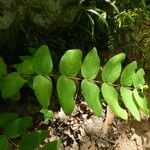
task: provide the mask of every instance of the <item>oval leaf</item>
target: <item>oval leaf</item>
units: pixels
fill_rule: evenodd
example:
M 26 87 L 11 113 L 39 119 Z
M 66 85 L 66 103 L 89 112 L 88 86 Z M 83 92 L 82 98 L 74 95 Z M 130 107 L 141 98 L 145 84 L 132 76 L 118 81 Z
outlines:
M 32 119 L 32 117 L 22 117 L 24 118 L 19 118 L 9 123 L 8 124 L 4 129 L 4 134 L 11 138 L 16 138 L 20 136 L 24 133 L 26 132 L 27 128 L 31 125 Z
M 121 118 L 125 120 L 129 119 L 128 118 L 128 115 L 126 111 L 127 110 L 125 110 L 122 108 L 120 106 L 118 102 L 118 93 L 114 87 L 105 83 L 103 83 L 102 86 L 102 94 L 105 100 L 115 114 Z
M 2 57 L 0 55 L 0 76 L 3 76 L 7 74 L 7 66 L 4 61 Z
M 7 139 L 4 135 L 0 135 L 0 148 L 2 148 L 2 150 L 8 150 L 9 148 L 9 144 Z
M 136 119 L 139 121 L 140 121 L 140 114 L 138 109 L 135 103 L 134 102 L 133 98 L 132 91 L 131 91 L 127 88 L 123 87 L 122 86 L 120 90 L 122 98 L 124 103 L 127 108 L 135 118 Z
M 96 78 L 97 75 L 99 71 L 100 61 L 99 57 L 97 53 L 97 49 L 95 48 L 93 48 L 87 55 L 85 58 L 81 67 L 81 73 L 83 77 L 87 79 L 91 79 L 91 80 Z
M 121 63 L 125 58 L 125 54 L 123 53 L 119 53 L 121 54 L 116 55 L 109 60 L 105 65 L 102 72 L 102 79 L 104 82 L 111 83 L 115 82 L 119 77 L 121 72 Z
M 133 94 L 134 97 L 136 102 L 140 108 L 144 113 L 148 115 L 149 114 L 148 103 L 148 102 L 144 94 L 136 89 L 134 89 Z
M 74 77 L 79 73 L 81 66 L 82 53 L 81 50 L 75 49 L 71 50 L 69 50 L 65 52 L 65 53 L 62 57 L 60 61 L 59 68 L 60 71 L 62 75 L 68 76 L 70 77 Z
M 25 81 L 19 74 L 20 73 L 14 72 L 9 74 L 8 73 L 7 77 L 5 77 L 2 90 L 2 97 L 5 99 L 9 98 L 15 95 L 20 89 L 23 85 L 24 85 Z
M 48 107 L 50 103 L 50 99 L 52 92 L 52 82 L 50 78 L 49 79 L 41 75 L 38 75 L 34 77 L 33 84 L 33 89 L 37 98 L 39 102 L 43 108 L 48 108 Z
M 33 150 L 37 149 L 37 148 L 44 140 L 49 134 L 49 132 L 50 131 L 46 130 L 41 131 L 43 130 L 39 130 L 35 131 L 26 135 L 27 136 L 24 136 L 20 143 L 20 145 L 19 150 Z
M 133 79 L 133 84 L 135 88 L 140 88 L 140 87 L 145 85 L 145 81 L 144 77 L 145 73 L 143 69 L 144 68 L 141 68 L 134 74 Z
M 44 45 L 42 45 L 36 52 L 34 56 L 33 62 L 34 70 L 37 74 L 50 74 L 52 71 L 53 65 L 50 53 L 48 46 Z
M 135 73 L 135 71 L 137 68 L 137 62 L 135 61 L 131 63 L 126 66 L 121 75 L 121 77 L 120 81 L 121 85 L 126 86 L 131 86 L 133 83 L 133 77 Z
M 74 81 L 62 75 L 62 77 L 61 75 L 58 79 L 57 86 L 57 91 L 59 99 L 60 104 L 64 112 L 64 113 L 68 115 L 72 113 L 74 109 L 75 103 L 74 97 L 76 92 L 76 86 Z
M 100 117 L 102 114 L 102 106 L 100 102 L 100 98 L 99 97 L 100 91 L 99 87 L 95 84 L 85 79 L 84 79 L 81 84 L 81 89 L 86 102 L 96 115 Z

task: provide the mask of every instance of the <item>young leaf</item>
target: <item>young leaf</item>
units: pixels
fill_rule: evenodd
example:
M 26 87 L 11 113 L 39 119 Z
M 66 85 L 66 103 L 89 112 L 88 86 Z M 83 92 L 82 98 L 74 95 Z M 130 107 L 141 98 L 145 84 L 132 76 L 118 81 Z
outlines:
M 34 56 L 33 63 L 34 71 L 38 74 L 50 74 L 52 71 L 53 65 L 51 57 L 48 46 L 44 45 L 42 45 L 36 52 Z
M 136 89 L 134 89 L 133 94 L 134 98 L 136 102 L 140 108 L 145 114 L 149 115 L 150 110 L 148 108 L 148 102 L 144 94 L 138 90 Z
M 34 71 L 33 66 L 33 62 L 34 61 L 30 60 L 27 59 L 22 62 L 23 63 L 13 65 L 14 68 L 16 68 L 17 72 L 23 74 L 28 74 L 26 75 L 30 74 L 29 75 L 33 73 Z
M 145 81 L 144 77 L 145 73 L 143 69 L 144 68 L 141 68 L 134 74 L 133 79 L 133 84 L 135 88 L 140 88 L 140 86 L 144 86 L 145 85 Z
M 49 79 L 41 75 L 38 75 L 34 77 L 33 84 L 33 89 L 38 100 L 42 107 L 47 109 L 50 103 L 50 99 L 52 92 L 52 82 L 50 78 Z
M 140 114 L 138 109 L 135 103 L 134 102 L 133 98 L 132 91 L 131 91 L 127 88 L 123 87 L 122 86 L 120 90 L 122 98 L 124 103 L 127 108 L 135 118 L 136 119 L 139 121 L 140 121 Z
M 131 86 L 133 83 L 133 77 L 135 73 L 135 71 L 137 68 L 137 62 L 135 61 L 131 63 L 126 66 L 121 75 L 121 77 L 120 81 L 121 85 L 126 86 Z
M 109 60 L 105 65 L 102 72 L 102 80 L 107 83 L 112 83 L 116 81 L 119 77 L 121 72 L 121 63 L 125 58 L 125 54 L 123 53 L 119 53 L 121 54 L 116 55 Z
M 74 97 L 76 92 L 76 86 L 74 81 L 62 75 L 62 77 L 61 75 L 58 79 L 57 86 L 57 91 L 59 99 L 60 104 L 65 114 L 69 115 L 70 114 L 71 114 L 74 109 L 75 103 Z
M 62 75 L 68 76 L 70 77 L 74 77 L 79 73 L 81 66 L 82 53 L 81 50 L 75 49 L 71 50 L 69 50 L 65 52 L 65 53 L 62 57 L 60 61 L 59 68 L 60 71 Z
M 32 132 L 23 137 L 22 141 L 21 139 L 19 150 L 33 150 L 37 149 L 37 148 L 44 140 L 49 134 L 49 132 L 50 131 L 46 130 L 41 131 L 43 130 L 39 130 Z
M 0 76 L 6 75 L 7 73 L 7 66 L 4 61 L 2 57 L 0 55 Z
M 8 150 L 9 148 L 9 144 L 7 139 L 4 135 L 0 135 L 0 148 L 2 148 L 2 150 Z
M 84 78 L 92 80 L 92 79 L 96 78 L 97 75 L 99 71 L 100 61 L 99 56 L 98 56 L 96 48 L 93 48 L 87 55 L 85 58 L 81 67 L 81 73 Z
M 44 146 L 41 150 L 59 150 L 61 144 L 61 140 L 59 139 L 56 140 L 52 142 L 50 142 Z
M 11 138 L 16 138 L 20 136 L 21 135 L 26 132 L 26 129 L 30 126 L 32 121 L 32 117 L 22 117 L 24 118 L 19 118 L 9 123 L 8 124 L 4 129 L 4 134 Z
M 121 118 L 125 120 L 129 119 L 128 118 L 128 115 L 125 109 L 121 108 L 118 102 L 118 93 L 114 87 L 105 83 L 102 84 L 102 88 L 101 91 L 102 89 L 102 94 L 105 100 L 108 104 L 114 113 Z
M 40 110 L 40 111 L 44 116 L 44 121 L 47 121 L 53 118 L 54 114 L 53 111 L 43 108 L 43 109 Z
M 4 128 L 7 124 L 13 121 L 19 117 L 20 116 L 16 113 L 0 113 L 0 128 Z
M 24 85 L 25 81 L 19 74 L 20 73 L 14 72 L 9 74 L 8 73 L 7 77 L 5 77 L 2 90 L 2 97 L 5 99 L 9 98 L 15 95 L 20 89 L 23 85 Z
M 84 79 L 81 84 L 81 89 L 86 102 L 96 115 L 100 117 L 102 114 L 102 107 L 99 97 L 100 91 L 99 87 L 95 84 L 85 79 Z

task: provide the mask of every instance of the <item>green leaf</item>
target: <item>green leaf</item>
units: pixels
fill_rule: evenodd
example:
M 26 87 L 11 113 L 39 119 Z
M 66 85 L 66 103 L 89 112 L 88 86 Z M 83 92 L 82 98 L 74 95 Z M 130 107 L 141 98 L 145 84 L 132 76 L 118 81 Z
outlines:
M 140 88 L 140 87 L 145 85 L 145 81 L 144 77 L 145 73 L 143 69 L 144 68 L 141 68 L 134 74 L 133 79 L 133 84 L 135 88 Z
M 33 62 L 34 70 L 37 74 L 50 74 L 52 71 L 53 65 L 51 57 L 48 46 L 44 45 L 42 45 L 37 51 L 34 56 Z
M 53 118 L 54 114 L 53 111 L 51 111 L 47 109 L 41 109 L 40 111 L 44 116 L 44 120 L 47 121 Z
M 150 112 L 149 108 L 148 107 L 148 103 L 147 99 L 143 93 L 141 92 L 139 91 L 141 90 L 134 89 L 133 91 L 133 95 L 136 102 L 140 108 L 144 113 L 148 115 Z
M 17 72 L 23 74 L 27 75 L 31 75 L 34 71 L 33 66 L 33 62 L 34 61 L 30 60 L 27 59 L 22 62 L 23 63 L 13 65 L 14 68 L 16 68 Z
M 33 84 L 33 89 L 37 98 L 39 102 L 43 108 L 48 108 L 49 104 L 50 104 L 50 100 L 52 92 L 52 82 L 50 78 L 49 79 L 41 75 L 38 75 L 34 77 Z
M 0 128 L 4 128 L 7 124 L 13 121 L 19 117 L 20 116 L 16 113 L 0 113 Z
M 62 75 L 68 76 L 70 77 L 74 77 L 79 73 L 81 66 L 82 53 L 81 50 L 77 49 L 72 49 L 74 50 L 69 50 L 65 52 L 65 53 L 62 57 L 60 61 L 59 68 L 60 71 Z
M 0 135 L 0 148 L 2 148 L 2 150 L 8 150 L 9 148 L 9 144 L 7 139 L 4 135 Z
M 102 89 L 102 94 L 105 100 L 115 114 L 121 118 L 125 120 L 129 119 L 128 118 L 128 115 L 125 109 L 121 108 L 118 101 L 118 93 L 114 87 L 105 83 L 102 84 L 102 88 L 101 91 Z
M 19 56 L 19 58 L 23 61 L 28 60 L 33 61 L 33 57 L 31 56 L 26 55 L 24 56 Z
M 19 118 L 9 123 L 8 124 L 4 129 L 4 134 L 11 138 L 16 138 L 20 136 L 24 133 L 26 132 L 27 128 L 31 125 L 32 119 L 32 117 L 22 117 L 24 118 Z
M 62 75 L 62 77 L 61 75 L 58 79 L 57 86 L 57 91 L 59 99 L 60 104 L 62 108 L 66 115 L 67 113 L 67 115 L 71 114 L 74 109 L 75 103 L 74 97 L 76 92 L 76 86 L 74 81 Z
M 24 85 L 25 81 L 19 74 L 20 73 L 14 72 L 9 74 L 8 73 L 7 77 L 5 77 L 2 90 L 2 97 L 5 99 L 9 98 L 15 95 L 20 89 L 23 85 Z
M 99 88 L 96 84 L 89 81 L 85 79 L 84 79 L 81 84 L 81 89 L 86 102 L 96 115 L 100 117 L 102 114 L 102 107 L 99 96 L 100 92 L 100 89 Z
M 121 63 L 125 58 L 125 54 L 123 53 L 119 53 L 121 54 L 116 55 L 109 60 L 105 65 L 102 72 L 102 80 L 107 83 L 112 83 L 116 81 L 119 77 L 121 72 Z
M 21 93 L 18 91 L 16 94 L 9 98 L 13 101 L 19 101 L 21 98 Z
M 44 146 L 41 150 L 59 150 L 61 144 L 61 140 L 59 139 L 56 140 L 52 142 L 50 142 Z
M 97 49 L 95 48 L 93 48 L 87 55 L 85 58 L 81 67 L 81 73 L 83 77 L 87 79 L 91 79 L 91 80 L 96 78 L 97 74 L 98 74 L 100 65 L 100 61 L 99 57 L 97 53 Z
M 6 75 L 7 73 L 7 66 L 4 61 L 2 57 L 0 55 L 0 76 Z
M 126 66 L 121 75 L 121 77 L 120 81 L 121 85 L 126 86 L 131 86 L 133 83 L 133 77 L 135 73 L 135 71 L 137 68 L 137 62 L 135 61 L 131 63 Z
M 127 108 L 135 118 L 136 119 L 139 121 L 140 121 L 140 114 L 138 109 L 133 99 L 132 91 L 131 91 L 127 88 L 123 87 L 122 86 L 120 90 L 122 98 L 124 103 Z
M 33 132 L 32 132 L 23 137 L 22 141 L 21 139 L 19 150 L 33 150 L 37 149 L 37 148 L 44 140 L 49 134 L 49 131 L 47 130 L 38 130 Z

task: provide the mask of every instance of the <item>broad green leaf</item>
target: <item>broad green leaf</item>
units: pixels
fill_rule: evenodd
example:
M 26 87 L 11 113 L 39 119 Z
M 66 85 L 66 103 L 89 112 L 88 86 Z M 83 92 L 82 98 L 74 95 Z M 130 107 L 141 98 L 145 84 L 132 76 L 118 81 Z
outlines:
M 126 86 L 131 86 L 133 83 L 133 77 L 135 73 L 135 71 L 137 68 L 137 62 L 135 61 L 131 63 L 126 66 L 121 75 L 121 80 L 120 78 L 121 85 Z
M 0 55 L 0 76 L 3 76 L 7 74 L 7 66 L 4 61 L 2 57 Z
M 21 94 L 19 90 L 16 94 L 9 98 L 13 101 L 19 101 L 21 98 Z
M 7 124 L 13 121 L 19 117 L 20 116 L 16 113 L 0 113 L 0 128 L 2 128 L 6 127 Z
M 50 78 L 49 79 L 41 75 L 38 75 L 34 77 L 33 84 L 33 89 L 37 98 L 39 102 L 43 108 L 48 108 L 49 104 L 50 104 L 50 100 L 52 92 L 52 82 Z
M 81 50 L 77 49 L 72 49 L 74 50 L 69 50 L 65 52 L 65 53 L 62 57 L 60 61 L 59 68 L 61 74 L 67 76 L 71 77 L 75 77 L 79 72 L 81 68 L 81 64 L 82 54 Z
M 127 88 L 123 87 L 122 86 L 120 90 L 122 98 L 124 103 L 127 108 L 135 118 L 136 119 L 139 121 L 140 121 L 140 114 L 138 109 L 133 99 L 132 91 L 131 91 Z
M 85 79 L 84 79 L 81 84 L 81 89 L 86 102 L 96 115 L 100 117 L 102 114 L 102 106 L 100 100 L 100 96 L 99 98 L 100 91 L 99 87 L 95 84 Z
M 120 104 L 119 106 L 118 98 L 119 100 L 118 95 L 118 93 L 114 87 L 105 83 L 103 83 L 102 86 L 101 91 L 102 89 L 102 94 L 105 100 L 115 114 L 119 117 L 125 120 L 129 119 L 128 118 L 128 115 L 125 109 L 121 108 Z
M 8 150 L 9 148 L 9 144 L 7 139 L 4 135 L 0 135 L 0 149 L 4 150 Z
M 150 111 L 148 107 L 148 103 L 147 99 L 143 93 L 136 89 L 134 89 L 133 94 L 135 100 L 139 107 L 144 113 L 148 115 Z
M 40 111 L 44 116 L 44 120 L 47 121 L 53 118 L 54 114 L 53 111 L 46 109 L 41 109 Z
M 61 144 L 61 140 L 59 139 L 56 140 L 52 142 L 50 142 L 44 146 L 41 150 L 59 150 Z
M 91 79 L 91 80 L 96 78 L 97 75 L 99 71 L 100 63 L 100 59 L 97 53 L 97 52 L 96 48 L 93 48 L 87 55 L 85 58 L 81 67 L 81 73 L 83 77 L 87 79 Z
M 19 56 L 19 58 L 23 61 L 28 60 L 33 61 L 33 57 L 31 56 L 26 55 L 24 56 Z
M 125 54 L 123 53 L 119 53 L 121 54 L 116 55 L 109 60 L 105 65 L 102 72 L 102 80 L 107 83 L 112 83 L 116 81 L 119 77 L 121 72 L 121 63 L 125 58 Z
M 4 129 L 4 134 L 11 138 L 16 138 L 20 136 L 24 133 L 26 132 L 27 128 L 31 125 L 32 119 L 32 117 L 22 117 L 24 118 L 19 118 L 9 123 L 8 124 Z
M 33 73 L 34 71 L 33 66 L 33 62 L 34 61 L 30 60 L 27 59 L 22 62 L 23 63 L 13 65 L 14 68 L 16 68 L 17 72 L 25 75 L 29 75 Z
M 143 69 L 144 68 L 141 68 L 134 74 L 133 79 L 133 84 L 135 88 L 140 88 L 140 87 L 145 85 L 145 81 L 144 77 L 145 73 Z
M 76 86 L 74 81 L 62 75 L 62 77 L 61 75 L 58 79 L 57 86 L 57 91 L 59 99 L 60 104 L 62 108 L 66 115 L 67 113 L 67 115 L 71 114 L 74 109 L 75 103 L 74 97 L 76 92 Z
M 9 98 L 15 95 L 20 89 L 23 85 L 24 85 L 25 81 L 19 74 L 20 73 L 14 72 L 9 74 L 8 73 L 7 77 L 5 77 L 2 90 L 2 97 L 5 99 Z
M 38 74 L 50 74 L 52 71 L 53 65 L 50 53 L 48 46 L 44 45 L 42 45 L 36 52 L 33 59 L 33 63 L 34 71 Z
M 33 150 L 37 149 L 37 148 L 44 140 L 49 134 L 49 131 L 47 130 L 38 130 L 33 132 L 32 132 L 23 137 L 22 141 L 21 139 L 19 150 Z

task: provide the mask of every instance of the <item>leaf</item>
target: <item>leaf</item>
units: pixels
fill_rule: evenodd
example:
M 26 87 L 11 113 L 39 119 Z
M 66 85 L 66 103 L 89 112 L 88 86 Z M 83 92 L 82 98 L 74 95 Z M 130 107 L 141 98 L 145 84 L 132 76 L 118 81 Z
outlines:
M 147 99 L 143 93 L 136 89 L 133 90 L 133 95 L 136 102 L 140 108 L 144 113 L 148 115 L 150 112 L 148 107 L 148 103 Z
M 44 146 L 41 150 L 59 150 L 61 144 L 61 140 L 59 139 L 56 140 L 52 142 L 50 142 Z
M 33 84 L 33 89 L 37 98 L 39 102 L 42 107 L 47 109 L 50 103 L 50 100 L 52 92 L 52 82 L 50 78 L 49 79 L 41 75 L 38 75 L 34 77 Z
M 124 103 L 127 108 L 135 118 L 136 119 L 139 121 L 140 121 L 140 114 L 138 109 L 135 103 L 134 102 L 133 98 L 132 91 L 131 91 L 127 88 L 123 87 L 122 86 L 120 90 L 122 98 Z
M 20 73 L 14 72 L 9 74 L 8 73 L 7 77 L 5 77 L 2 90 L 2 97 L 5 99 L 9 98 L 15 95 L 20 89 L 23 85 L 24 85 L 25 81 L 19 74 Z
M 2 148 L 2 150 L 8 150 L 9 148 L 9 144 L 7 139 L 4 135 L 0 135 L 0 148 Z
M 44 116 L 44 120 L 47 121 L 53 118 L 54 114 L 53 111 L 46 109 L 41 109 L 40 111 Z
M 74 50 L 69 50 L 65 52 L 65 53 L 62 57 L 60 61 L 59 68 L 61 74 L 66 76 L 73 77 L 74 77 L 79 73 L 81 66 L 82 53 L 81 50 L 77 49 L 72 49 Z
M 22 62 L 23 63 L 13 65 L 14 68 L 16 68 L 17 72 L 23 74 L 27 75 L 31 75 L 34 71 L 33 66 L 33 61 L 28 59 L 27 59 Z
M 4 112 L 6 113 L 0 113 L 0 128 L 4 128 L 7 124 L 13 121 L 19 117 L 20 116 L 16 113 L 10 113 Z
M 33 132 L 32 132 L 23 137 L 22 141 L 21 139 L 19 150 L 33 150 L 37 149 L 37 148 L 44 140 L 49 134 L 49 131 L 47 130 L 38 130 Z
M 74 81 L 62 75 L 62 77 L 61 75 L 58 79 L 57 86 L 57 91 L 59 99 L 60 104 L 65 114 L 69 115 L 70 114 L 71 114 L 74 109 L 75 103 L 74 97 L 76 92 L 76 86 Z
M 11 138 L 16 138 L 20 136 L 24 133 L 26 132 L 27 128 L 31 125 L 32 119 L 32 117 L 22 117 L 24 118 L 19 118 L 9 123 L 8 124 L 4 129 L 4 134 Z
M 93 79 L 95 79 L 99 71 L 100 61 L 99 56 L 98 56 L 96 48 L 93 48 L 87 55 L 85 58 L 81 67 L 81 73 L 84 78 L 92 80 Z
M 125 54 L 123 53 L 119 53 L 121 54 L 116 55 L 109 60 L 105 65 L 102 72 L 102 80 L 107 83 L 112 83 L 116 81 L 119 77 L 121 72 L 121 63 L 125 58 Z
M 102 107 L 99 96 L 100 92 L 100 91 L 99 87 L 95 84 L 85 79 L 84 79 L 81 84 L 81 89 L 86 102 L 96 115 L 100 117 L 102 114 Z
M 126 66 L 121 75 L 121 77 L 120 81 L 121 85 L 126 86 L 131 86 L 133 83 L 133 77 L 135 73 L 135 71 L 137 68 L 137 62 L 135 61 L 131 63 Z
M 140 88 L 140 87 L 145 85 L 145 81 L 144 77 L 145 73 L 143 69 L 144 68 L 141 68 L 134 74 L 133 79 L 133 84 L 135 88 Z
M 118 101 L 118 93 L 114 87 L 105 83 L 102 84 L 102 88 L 101 91 L 102 89 L 102 94 L 105 100 L 115 114 L 121 118 L 125 120 L 129 119 L 128 118 L 128 115 L 125 109 L 121 108 Z
M 19 101 L 21 98 L 21 93 L 18 91 L 16 94 L 9 98 L 13 101 Z
M 33 62 L 34 70 L 37 74 L 50 74 L 52 71 L 53 65 L 51 57 L 48 46 L 44 45 L 42 45 L 37 51 L 34 56 Z
M 4 61 L 2 57 L 0 55 L 0 76 L 6 75 L 7 73 L 7 66 Z

